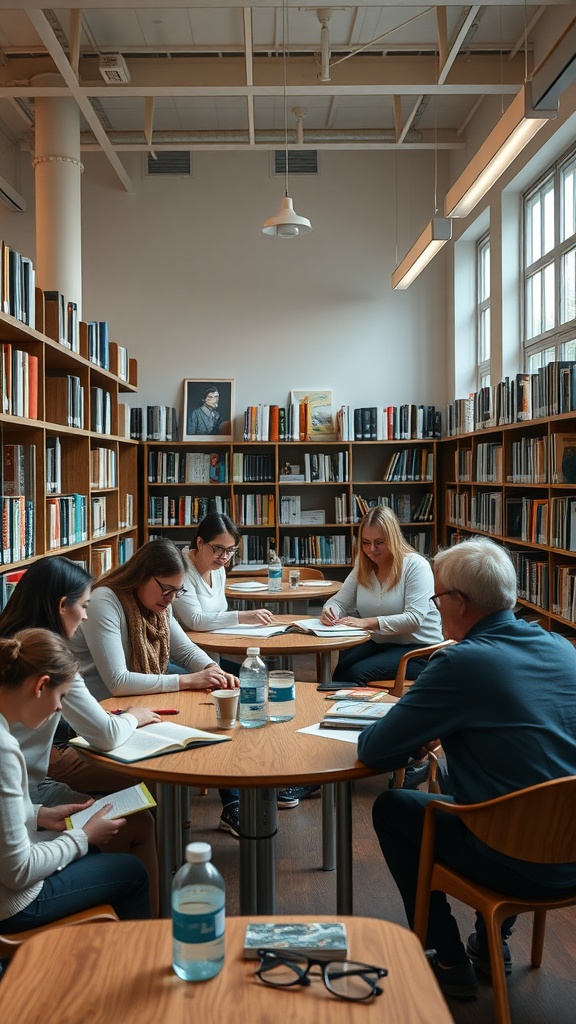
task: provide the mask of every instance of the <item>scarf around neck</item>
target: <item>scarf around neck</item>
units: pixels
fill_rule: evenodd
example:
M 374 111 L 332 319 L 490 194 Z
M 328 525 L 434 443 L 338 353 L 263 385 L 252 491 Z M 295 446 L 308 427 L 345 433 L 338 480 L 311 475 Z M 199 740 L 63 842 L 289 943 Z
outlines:
M 165 674 L 169 662 L 170 644 L 170 630 L 168 610 L 160 614 L 144 608 L 133 593 L 117 592 L 117 596 L 125 613 L 128 629 L 131 652 L 131 662 L 128 666 L 129 671 L 151 675 Z

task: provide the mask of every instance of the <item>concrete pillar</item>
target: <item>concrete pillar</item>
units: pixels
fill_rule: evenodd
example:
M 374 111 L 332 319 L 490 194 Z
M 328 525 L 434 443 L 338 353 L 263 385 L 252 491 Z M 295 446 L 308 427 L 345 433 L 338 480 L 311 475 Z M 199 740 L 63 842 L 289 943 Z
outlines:
M 37 284 L 42 290 L 55 290 L 63 293 L 67 301 L 75 301 L 78 306 L 78 317 L 82 316 L 81 180 L 82 166 L 80 159 L 80 113 L 76 102 L 70 98 L 56 98 L 38 97 L 35 104 L 36 119 L 34 168 L 36 200 L 36 262 Z

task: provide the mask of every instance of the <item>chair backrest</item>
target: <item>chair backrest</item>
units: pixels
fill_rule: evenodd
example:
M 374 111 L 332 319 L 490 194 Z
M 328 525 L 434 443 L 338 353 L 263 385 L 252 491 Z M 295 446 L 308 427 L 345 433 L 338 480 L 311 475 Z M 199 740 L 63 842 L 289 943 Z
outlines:
M 405 687 L 411 685 L 413 680 L 406 680 L 406 674 L 408 662 L 413 658 L 418 658 L 429 657 L 437 651 L 447 646 L 453 645 L 456 642 L 452 640 L 445 640 L 437 644 L 411 650 L 401 657 L 395 677 L 394 686 L 390 689 L 390 693 L 395 696 L 401 697 Z
M 324 573 L 319 569 L 304 567 L 299 567 L 300 579 L 303 580 L 324 579 Z M 284 566 L 282 576 L 284 581 L 288 581 L 289 578 L 290 566 Z
M 566 863 L 576 863 L 576 829 L 574 825 L 574 808 L 576 804 L 576 776 L 568 776 L 529 787 L 479 804 L 465 805 L 436 804 L 438 810 L 448 810 L 458 816 L 474 835 L 498 852 L 530 862 L 555 864 Z

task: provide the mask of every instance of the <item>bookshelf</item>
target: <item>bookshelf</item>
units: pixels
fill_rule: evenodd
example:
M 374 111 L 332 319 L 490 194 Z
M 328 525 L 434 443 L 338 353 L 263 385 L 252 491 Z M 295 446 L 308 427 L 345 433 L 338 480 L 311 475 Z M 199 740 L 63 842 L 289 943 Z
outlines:
M 444 500 L 440 538 L 442 544 L 448 545 L 473 534 L 485 534 L 505 544 L 515 563 L 519 585 L 519 599 L 528 614 L 535 614 L 546 628 L 563 633 L 576 640 L 576 413 L 572 412 L 467 432 L 443 439 L 437 474 Z
M 138 483 L 137 444 L 119 433 L 118 403 L 123 396 L 137 391 L 137 361 L 126 358 L 125 350 L 110 341 L 109 371 L 89 360 L 87 326 L 80 323 L 78 352 L 5 313 L 0 313 L 0 427 L 2 486 L 0 492 L 2 515 L 0 601 L 8 578 L 35 558 L 56 553 L 76 559 L 98 573 L 102 558 L 93 558 L 93 549 L 104 548 L 112 565 L 137 546 L 135 511 Z M 36 324 L 44 328 L 45 300 L 37 289 Z M 92 403 L 98 398 L 97 411 Z
M 273 543 L 285 564 L 330 566 L 331 570 L 350 570 L 354 557 L 356 526 L 361 517 L 360 506 L 389 502 L 399 515 L 405 534 L 419 551 L 432 555 L 437 545 L 435 468 L 438 442 L 434 440 L 404 440 L 373 442 L 242 442 L 226 444 L 216 442 L 143 442 L 141 467 L 142 539 L 163 535 L 181 543 L 191 540 L 196 523 L 209 511 L 225 512 L 236 522 L 243 536 L 242 562 L 265 562 L 268 546 Z

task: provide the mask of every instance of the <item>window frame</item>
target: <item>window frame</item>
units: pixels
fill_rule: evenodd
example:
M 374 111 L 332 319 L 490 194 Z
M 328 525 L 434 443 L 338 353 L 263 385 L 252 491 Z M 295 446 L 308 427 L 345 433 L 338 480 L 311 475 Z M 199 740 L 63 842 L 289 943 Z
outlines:
M 490 277 L 490 232 L 488 231 L 481 236 L 476 243 L 476 343 L 477 385 L 478 389 L 490 384 L 491 330 L 491 300 Z M 488 313 L 488 327 L 487 334 L 483 324 Z M 488 257 L 488 271 L 486 275 L 486 253 Z M 487 341 L 487 357 L 486 354 L 486 346 L 482 343 Z

